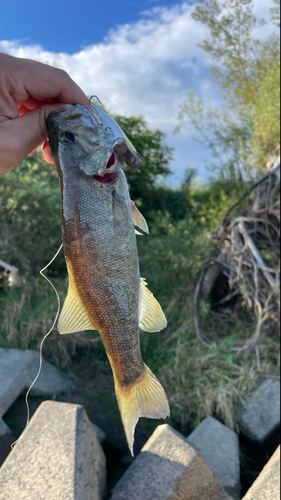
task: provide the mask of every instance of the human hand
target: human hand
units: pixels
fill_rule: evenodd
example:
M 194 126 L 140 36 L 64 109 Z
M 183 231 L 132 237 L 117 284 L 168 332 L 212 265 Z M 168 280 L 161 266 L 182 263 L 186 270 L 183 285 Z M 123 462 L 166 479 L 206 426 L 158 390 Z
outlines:
M 51 111 L 75 104 L 88 105 L 88 99 L 81 89 L 70 77 L 67 73 L 59 69 L 32 60 L 16 58 L 0 52 L 0 176 L 4 175 L 47 139 L 46 119 Z M 48 147 L 43 146 L 44 157 L 48 162 L 53 162 Z

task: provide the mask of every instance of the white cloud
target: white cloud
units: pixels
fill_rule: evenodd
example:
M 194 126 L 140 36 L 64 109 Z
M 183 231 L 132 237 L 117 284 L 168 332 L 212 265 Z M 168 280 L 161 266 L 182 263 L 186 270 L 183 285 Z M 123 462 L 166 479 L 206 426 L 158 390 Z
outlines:
M 135 24 L 121 26 L 110 32 L 106 40 L 102 43 L 87 47 L 72 55 L 61 53 L 49 53 L 39 46 L 26 46 L 16 41 L 0 43 L 0 49 L 20 57 L 28 57 L 47 62 L 51 64 L 55 63 L 67 71 L 88 94 L 96 93 L 115 112 L 129 114 L 137 114 L 142 113 L 152 122 L 155 116 L 163 114 L 163 102 L 174 104 L 181 101 L 188 91 L 194 88 L 194 82 L 200 75 L 200 64 L 207 65 L 208 57 L 197 46 L 204 34 L 204 28 L 199 25 L 191 18 L 190 13 L 192 8 L 186 4 L 169 9 L 154 9 L 149 17 L 145 17 Z M 171 111 L 166 108 L 166 116 L 171 116 Z
M 0 50 L 19 57 L 26 57 L 57 65 L 66 70 L 88 95 L 97 94 L 110 112 L 126 115 L 143 115 L 151 128 L 156 126 L 168 134 L 167 140 L 170 145 L 177 144 L 176 161 L 172 167 L 177 170 L 175 177 L 180 179 L 187 166 L 195 166 L 199 159 L 198 154 L 194 154 L 194 148 L 188 131 L 175 139 L 171 134 L 177 122 L 178 105 L 186 96 L 188 92 L 193 91 L 202 96 L 209 105 L 218 105 L 220 101 L 220 92 L 210 80 L 209 68 L 211 64 L 210 57 L 197 46 L 206 35 L 206 28 L 192 19 L 191 14 L 194 7 L 184 3 L 170 8 L 158 7 L 143 14 L 141 20 L 136 23 L 122 25 L 111 31 L 102 43 L 86 47 L 74 54 L 48 52 L 38 45 L 29 46 L 19 41 L 0 41 Z M 255 0 L 259 11 L 263 0 Z

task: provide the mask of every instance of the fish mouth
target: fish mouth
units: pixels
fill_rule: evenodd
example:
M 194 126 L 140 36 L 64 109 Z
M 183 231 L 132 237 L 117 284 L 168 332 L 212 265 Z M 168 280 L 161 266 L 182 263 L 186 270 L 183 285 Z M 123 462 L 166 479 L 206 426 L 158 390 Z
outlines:
M 114 153 L 113 152 L 107 163 L 104 175 L 94 175 L 93 178 L 97 181 L 103 184 L 105 183 L 110 184 L 116 181 L 119 175 L 119 169 L 117 170 L 111 170 L 107 173 L 106 174 L 106 170 L 111 169 L 114 165 L 118 163 Z

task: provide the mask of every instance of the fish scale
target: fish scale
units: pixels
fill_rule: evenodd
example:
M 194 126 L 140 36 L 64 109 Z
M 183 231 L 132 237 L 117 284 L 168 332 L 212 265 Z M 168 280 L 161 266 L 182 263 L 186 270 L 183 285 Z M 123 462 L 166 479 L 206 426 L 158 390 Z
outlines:
M 122 168 L 124 161 L 114 150 L 114 142 L 101 129 L 100 121 L 96 122 L 93 111 L 87 107 L 77 105 L 72 109 L 57 110 L 48 117 L 47 124 L 51 149 L 60 178 L 62 235 L 65 257 L 69 278 L 68 293 L 59 319 L 58 328 L 61 334 L 94 329 L 99 331 L 113 372 L 117 400 L 129 447 L 133 455 L 134 430 L 139 417 L 164 418 L 169 415 L 168 402 L 162 386 L 142 360 L 139 337 L 139 327 L 148 331 L 159 331 L 166 326 L 166 317 L 152 293 L 146 287 L 146 281 L 140 278 L 136 239 L 134 224 L 147 232 L 146 222 L 130 198 L 127 182 Z M 121 141 L 123 154 L 133 162 L 135 152 L 123 134 Z M 126 153 L 126 146 L 131 151 Z

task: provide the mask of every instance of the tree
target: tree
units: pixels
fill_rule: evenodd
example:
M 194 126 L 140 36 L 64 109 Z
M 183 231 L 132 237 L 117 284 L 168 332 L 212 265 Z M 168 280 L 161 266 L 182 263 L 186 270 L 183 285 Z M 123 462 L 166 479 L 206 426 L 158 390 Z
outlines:
M 262 168 L 265 167 L 268 158 L 280 143 L 280 59 L 274 57 L 272 61 L 268 61 L 268 54 L 272 53 L 272 48 L 275 40 L 270 41 L 271 47 L 266 48 L 263 55 L 265 60 L 263 66 L 261 64 L 259 89 L 251 106 L 251 116 L 252 120 L 251 125 L 251 137 L 248 143 L 251 150 L 251 164 L 255 163 Z
M 270 8 L 270 11 L 272 15 L 271 20 L 273 23 L 280 27 L 280 0 L 273 0 L 275 5 L 275 6 Z
M 163 185 L 163 181 L 170 174 L 169 163 L 172 158 L 172 154 L 173 150 L 164 143 L 165 134 L 159 130 L 150 130 L 142 117 L 128 117 L 115 116 L 116 120 L 136 148 L 142 159 L 142 163 L 139 169 L 134 170 L 130 167 L 126 167 L 126 176 L 129 184 L 131 197 L 140 209 L 145 217 L 148 221 L 152 220 L 155 212 L 159 211 L 163 212 L 168 211 L 171 215 L 173 219 L 180 219 L 184 217 L 189 206 L 190 206 L 188 190 L 184 184 L 180 190 L 174 190 Z
M 219 170 L 228 176 L 233 174 L 241 176 L 247 165 L 261 170 L 265 167 L 267 156 L 279 143 L 279 134 L 278 105 L 280 101 L 278 90 L 280 85 L 278 67 L 280 57 L 279 38 L 273 34 L 263 43 L 253 37 L 253 29 L 264 24 L 264 20 L 257 20 L 253 13 L 253 0 L 226 0 L 222 4 L 215 0 L 200 0 L 192 15 L 195 20 L 208 26 L 210 34 L 200 45 L 202 49 L 209 53 L 217 64 L 212 67 L 212 74 L 215 81 L 223 90 L 224 108 L 222 112 L 206 107 L 202 101 L 191 94 L 180 106 L 179 121 L 179 129 L 189 122 L 200 132 L 201 136 L 210 148 Z M 273 19 L 277 18 L 277 7 L 272 9 Z M 266 111 L 262 107 L 266 101 Z M 265 121 L 267 126 L 263 128 Z
M 253 29 L 264 24 L 263 20 L 258 21 L 252 12 L 252 0 L 227 0 L 222 4 L 215 0 L 200 0 L 192 16 L 195 20 L 207 25 L 210 30 L 210 37 L 206 39 L 199 46 L 211 55 L 214 60 L 218 62 L 220 66 L 213 65 L 212 69 L 212 73 L 216 81 L 221 87 L 225 93 L 226 100 L 232 105 L 242 106 L 248 103 L 253 97 L 255 90 L 255 83 L 253 77 L 254 73 L 255 59 L 253 56 L 259 50 L 260 44 L 259 40 L 254 39 L 251 34 Z
M 22 271 L 37 275 L 39 270 L 50 260 L 57 250 L 61 242 L 60 215 L 60 204 L 58 180 L 54 168 L 50 167 L 42 158 L 41 153 L 37 152 L 23 161 L 0 180 L 1 235 L 5 235 L 5 244 L 0 239 L 0 251 L 4 252 L 3 256 L 8 262 L 17 266 Z M 62 257 L 55 262 L 53 268 L 65 269 Z
M 143 117 L 130 117 L 114 116 L 115 119 L 131 141 L 137 150 L 141 157 L 142 163 L 138 170 L 134 170 L 131 168 L 126 168 L 126 175 L 130 188 L 133 197 L 137 199 L 143 196 L 147 190 L 149 190 L 157 185 L 157 181 L 161 178 L 165 178 L 170 174 L 169 163 L 172 157 L 172 149 L 165 145 L 163 141 L 166 135 L 159 130 L 150 131 Z
M 241 120 L 228 110 L 221 112 L 217 109 L 206 106 L 202 98 L 197 98 L 194 93 L 189 93 L 188 98 L 180 104 L 178 117 L 179 123 L 175 130 L 177 132 L 184 127 L 191 124 L 197 133 L 196 140 L 209 148 L 211 152 L 211 157 L 208 163 L 207 168 L 213 172 L 219 174 L 224 179 L 228 179 L 234 181 L 240 178 L 245 170 L 249 175 L 245 152 L 248 150 L 247 143 L 250 137 L 249 128 L 246 122 L 242 122 Z

